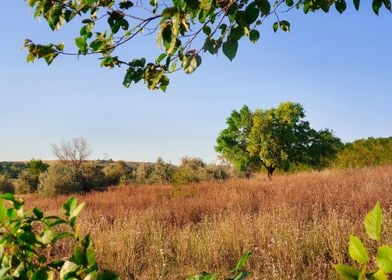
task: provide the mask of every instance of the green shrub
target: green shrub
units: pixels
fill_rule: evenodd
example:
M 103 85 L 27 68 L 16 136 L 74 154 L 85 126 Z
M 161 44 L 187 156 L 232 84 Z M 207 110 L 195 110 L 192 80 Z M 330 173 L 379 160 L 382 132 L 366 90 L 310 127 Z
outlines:
M 14 193 L 15 191 L 15 189 L 11 181 L 8 177 L 4 175 L 0 175 L 0 192 L 3 193 Z
M 24 172 L 19 175 L 19 177 L 14 182 L 15 192 L 18 194 L 26 194 L 36 192 L 37 190 L 38 185 L 39 181 L 39 177 L 38 175 L 34 175 L 29 172 Z
M 120 183 L 120 179 L 123 177 L 131 178 L 132 172 L 131 168 L 124 162 L 122 161 L 118 161 L 114 164 L 109 164 L 105 166 L 102 170 L 106 178 L 108 184 L 111 185 L 119 185 Z
M 51 166 L 48 171 L 40 175 L 39 180 L 38 192 L 45 195 L 55 195 L 75 193 L 84 191 L 83 184 L 83 177 L 81 171 L 72 166 L 68 165 L 62 165 L 60 164 Z
M 193 183 L 197 183 L 208 179 L 207 171 L 206 169 L 206 165 L 201 159 L 197 158 L 185 157 L 181 159 L 181 163 L 179 167 L 175 171 L 173 175 L 173 183 L 177 185 L 183 185 Z
M 80 171 L 83 178 L 83 190 L 87 192 L 94 190 L 103 190 L 109 185 L 106 177 L 104 173 L 103 172 L 103 167 L 95 163 L 86 163 L 81 166 Z
M 170 183 L 172 180 L 172 178 L 175 168 L 172 164 L 164 162 L 162 158 L 158 158 L 152 169 L 152 171 L 148 179 L 148 183 L 153 184 L 161 184 Z
M 364 167 L 373 165 L 392 164 L 392 137 L 386 138 L 377 138 L 369 137 L 371 138 L 357 140 L 351 143 L 346 144 L 342 150 L 337 154 L 336 165 L 343 168 Z
M 92 240 L 89 234 L 82 237 L 79 234 L 79 228 L 76 224 L 76 218 L 84 206 L 84 203 L 78 205 L 76 198 L 69 199 L 63 206 L 65 218 L 61 218 L 56 216 L 45 216 L 42 210 L 35 208 L 31 211 L 25 213 L 23 207 L 23 201 L 16 199 L 12 194 L 4 194 L 0 196 L 0 250 L 0 279 L 18 280 L 51 280 L 55 279 L 66 280 L 105 280 L 115 280 L 119 279 L 117 275 L 111 272 L 99 271 Z M 51 256 L 53 248 L 59 241 L 65 239 L 74 247 L 72 256 L 61 259 L 53 259 Z M 4 205 L 3 201 L 7 201 Z M 61 224 L 61 228 L 57 227 Z
M 43 162 L 42 160 L 38 159 L 31 159 L 27 164 L 27 169 L 29 174 L 37 175 L 38 176 L 42 173 L 48 170 L 49 166 L 49 165 Z
M 225 165 L 215 164 L 208 164 L 206 168 L 207 175 L 210 180 L 225 180 L 229 178 L 230 178 L 230 167 Z
M 153 166 L 152 168 L 151 164 L 143 163 L 139 163 L 141 164 L 138 164 L 134 173 L 135 182 L 139 184 L 144 184 L 148 183 L 149 178 L 153 170 Z

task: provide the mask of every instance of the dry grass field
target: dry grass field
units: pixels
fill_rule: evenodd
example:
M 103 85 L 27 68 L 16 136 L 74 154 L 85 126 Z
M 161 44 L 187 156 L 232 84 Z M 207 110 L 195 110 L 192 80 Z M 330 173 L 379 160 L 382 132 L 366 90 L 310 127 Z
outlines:
M 392 166 L 385 166 L 355 170 L 332 170 L 275 176 L 270 182 L 265 176 L 248 180 L 235 179 L 223 182 L 209 182 L 178 188 L 166 185 L 140 186 L 124 186 L 100 193 L 95 193 L 79 196 L 79 201 L 86 201 L 86 206 L 79 219 L 83 231 L 92 233 L 101 267 L 117 271 L 122 275 L 121 279 L 140 279 L 183 279 L 187 276 L 204 270 L 220 272 L 223 276 L 246 250 L 254 252 L 246 268 L 252 273 L 250 279 L 338 279 L 331 266 L 340 262 L 349 262 L 346 249 L 350 232 L 364 237 L 362 222 L 364 216 L 379 199 L 384 211 L 384 243 L 392 244 Z M 52 213 L 58 212 L 66 197 L 50 198 L 31 196 L 25 199 L 29 207 L 40 207 Z M 60 254 L 68 249 L 66 244 L 56 250 Z

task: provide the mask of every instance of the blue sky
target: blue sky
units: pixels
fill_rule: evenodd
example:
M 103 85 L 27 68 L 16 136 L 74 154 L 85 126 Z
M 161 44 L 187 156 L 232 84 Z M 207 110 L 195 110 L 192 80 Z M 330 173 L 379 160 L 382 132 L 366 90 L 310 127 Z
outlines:
M 351 141 L 358 138 L 392 136 L 392 66 L 391 62 L 392 30 L 392 14 L 382 11 L 380 16 L 375 16 L 365 2 L 358 13 L 350 6 L 349 11 L 341 15 L 334 11 L 328 14 L 320 13 L 305 15 L 294 11 L 285 17 L 291 21 L 291 33 L 273 33 L 271 23 L 261 27 L 261 39 L 256 45 L 243 40 L 235 60 L 231 63 L 221 53 L 216 57 L 204 55 L 202 67 L 191 75 L 176 73 L 171 76 L 171 84 L 166 93 L 147 90 L 142 84 L 126 89 L 121 85 L 124 69 L 114 70 L 101 69 L 96 58 L 60 58 L 49 67 L 41 61 L 30 64 L 25 63 L 26 52 L 20 49 L 26 37 L 38 42 L 72 42 L 72 35 L 77 33 L 75 26 L 67 26 L 61 32 L 53 33 L 43 20 L 39 21 L 33 19 L 32 12 L 24 1 L 5 1 L 0 22 L 2 27 L 0 81 L 0 160 L 27 160 L 32 158 L 53 159 L 50 144 L 78 137 L 87 138 L 93 151 L 92 158 L 104 158 L 105 154 L 110 158 L 138 161 L 155 161 L 159 155 L 165 160 L 175 163 L 183 156 L 197 156 L 209 162 L 217 158 L 214 148 L 216 136 L 225 126 L 225 120 L 232 110 L 241 108 L 245 103 L 253 109 L 273 107 L 284 101 L 300 102 L 304 107 L 311 125 L 317 129 L 330 128 L 344 141 Z M 154 38 L 143 38 L 121 51 L 139 55 L 153 51 L 155 47 Z

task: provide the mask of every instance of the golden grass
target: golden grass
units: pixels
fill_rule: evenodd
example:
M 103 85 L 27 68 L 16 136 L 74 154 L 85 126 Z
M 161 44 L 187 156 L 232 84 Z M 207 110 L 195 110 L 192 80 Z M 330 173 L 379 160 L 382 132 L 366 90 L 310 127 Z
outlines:
M 349 232 L 363 237 L 362 219 L 379 199 L 384 210 L 384 234 L 386 243 L 392 244 L 392 165 L 354 170 L 331 170 L 276 176 L 270 182 L 265 176 L 248 180 L 236 179 L 223 182 L 209 182 L 178 188 L 163 185 L 143 186 L 124 186 L 100 193 L 93 193 L 78 197 L 80 201 L 86 201 L 86 207 L 79 219 L 83 229 L 92 233 L 101 267 L 118 271 L 124 279 L 131 279 L 132 273 L 136 279 L 183 279 L 188 275 L 205 270 L 226 273 L 246 250 L 254 252 L 247 266 L 251 273 L 250 279 L 337 279 L 331 266 L 340 262 L 348 262 L 347 247 Z M 48 198 L 32 196 L 26 199 L 28 205 L 42 208 L 53 213 L 59 210 L 66 197 Z M 65 244 L 58 254 L 68 249 Z

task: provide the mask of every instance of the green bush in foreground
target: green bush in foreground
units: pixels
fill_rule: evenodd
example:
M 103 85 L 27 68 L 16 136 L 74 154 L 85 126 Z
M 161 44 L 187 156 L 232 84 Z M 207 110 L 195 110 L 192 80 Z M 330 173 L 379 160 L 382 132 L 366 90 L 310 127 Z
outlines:
M 369 270 L 373 263 L 372 259 L 369 256 L 368 251 L 360 239 L 354 235 L 350 235 L 349 248 L 349 254 L 352 260 L 359 264 L 359 267 L 355 267 L 343 264 L 335 265 L 335 269 L 342 279 L 351 280 L 361 280 L 365 279 L 376 280 L 384 280 L 389 279 L 388 274 L 392 273 L 392 247 L 385 245 L 380 245 L 381 237 L 382 214 L 382 210 L 379 203 L 377 202 L 376 206 L 368 213 L 364 220 L 364 227 L 369 238 L 377 242 L 378 246 L 377 253 L 375 257 L 375 264 L 377 265 L 377 269 L 373 270 Z
M 39 209 L 35 208 L 30 212 L 24 212 L 23 205 L 23 201 L 17 199 L 11 194 L 6 194 L 0 195 L 0 279 L 9 280 L 25 280 L 29 279 L 34 280 L 50 280 L 54 279 L 67 280 L 114 280 L 119 279 L 117 275 L 111 272 L 99 271 L 91 238 L 89 234 L 81 238 L 79 235 L 79 228 L 76 224 L 76 218 L 84 206 L 84 203 L 78 205 L 76 198 L 69 199 L 63 206 L 65 219 L 55 216 L 45 216 L 43 212 Z M 57 242 L 66 238 L 69 239 L 73 246 L 73 254 L 70 258 L 60 259 L 50 259 L 50 250 Z M 62 230 L 59 230 L 59 225 L 61 225 Z

